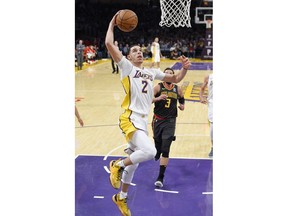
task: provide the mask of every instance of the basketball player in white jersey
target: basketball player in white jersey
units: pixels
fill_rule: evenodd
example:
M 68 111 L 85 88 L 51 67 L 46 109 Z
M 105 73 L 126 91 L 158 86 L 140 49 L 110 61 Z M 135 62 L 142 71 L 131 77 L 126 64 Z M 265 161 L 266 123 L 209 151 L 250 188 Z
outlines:
M 152 60 L 151 68 L 152 67 L 156 66 L 155 65 L 156 62 L 157 68 L 160 68 L 160 59 L 161 55 L 160 46 L 158 42 L 159 42 L 159 40 L 157 36 L 154 40 L 154 41 L 151 46 Z
M 200 90 L 200 102 L 204 104 L 207 104 L 208 102 L 208 118 L 210 125 L 210 130 L 211 146 L 211 150 L 209 154 L 209 157 L 213 157 L 213 74 L 210 74 L 204 78 L 204 82 Z M 208 86 L 208 98 L 204 97 L 204 91 L 207 86 Z
M 160 71 L 160 69 L 151 68 L 147 69 L 142 66 L 143 60 L 143 53 L 139 45 L 131 46 L 128 54 L 126 58 L 113 43 L 114 37 L 115 18 L 119 12 L 117 12 L 110 22 L 106 35 L 105 44 L 111 56 L 119 67 L 120 71 L 120 78 L 126 95 L 121 106 L 125 111 L 119 118 L 119 126 L 129 145 L 125 152 L 130 155 L 124 159 L 110 162 L 110 183 L 115 189 L 119 189 L 122 183 L 121 192 L 113 196 L 112 199 L 123 215 L 130 216 L 131 214 L 130 210 L 127 205 L 127 198 L 128 188 L 132 180 L 135 171 L 139 164 L 142 162 L 153 159 L 156 154 L 156 150 L 155 147 L 149 139 L 147 130 L 148 120 L 148 116 L 153 98 L 153 80 L 156 79 L 173 83 L 178 83 L 184 78 L 191 63 L 185 56 L 181 56 L 179 59 L 182 63 L 182 69 L 176 74 L 166 74 Z

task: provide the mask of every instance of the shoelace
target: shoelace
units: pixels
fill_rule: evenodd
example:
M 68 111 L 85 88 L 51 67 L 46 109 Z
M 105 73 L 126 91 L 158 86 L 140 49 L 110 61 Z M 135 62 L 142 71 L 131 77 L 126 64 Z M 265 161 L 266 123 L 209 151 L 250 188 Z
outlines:
M 127 204 L 128 196 L 125 198 L 124 199 L 124 203 Z
M 117 179 L 117 181 L 120 181 L 121 179 L 122 173 L 124 169 L 121 167 L 118 172 Z

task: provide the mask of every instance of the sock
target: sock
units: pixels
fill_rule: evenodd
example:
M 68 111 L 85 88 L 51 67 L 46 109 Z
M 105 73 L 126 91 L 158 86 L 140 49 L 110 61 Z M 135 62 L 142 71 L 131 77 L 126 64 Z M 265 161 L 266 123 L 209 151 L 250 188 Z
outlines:
M 164 174 L 167 166 L 165 165 L 160 165 L 160 169 L 158 179 L 163 179 L 164 178 Z
M 122 160 L 120 161 L 115 165 L 117 165 L 121 167 L 125 168 L 124 161 L 125 160 Z
M 122 192 L 121 190 L 120 195 L 120 199 L 126 198 L 127 196 L 127 192 Z

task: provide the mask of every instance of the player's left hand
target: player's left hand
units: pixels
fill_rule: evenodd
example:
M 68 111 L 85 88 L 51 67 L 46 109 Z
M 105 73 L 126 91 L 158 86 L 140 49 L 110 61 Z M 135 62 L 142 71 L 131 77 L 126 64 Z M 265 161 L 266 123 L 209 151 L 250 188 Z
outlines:
M 184 104 L 181 104 L 177 107 L 182 111 L 184 110 Z
M 180 60 L 182 64 L 182 67 L 187 70 L 188 70 L 191 64 L 190 60 L 188 59 L 190 58 L 188 58 L 183 55 L 182 54 L 179 58 L 178 56 L 178 60 Z

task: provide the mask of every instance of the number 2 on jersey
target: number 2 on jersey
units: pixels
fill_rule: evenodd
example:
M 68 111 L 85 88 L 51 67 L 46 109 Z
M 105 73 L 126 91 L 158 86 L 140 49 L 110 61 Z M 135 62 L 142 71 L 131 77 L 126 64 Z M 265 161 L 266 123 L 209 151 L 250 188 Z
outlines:
M 146 88 L 148 84 L 148 82 L 144 80 L 142 82 L 143 86 L 144 85 L 142 89 L 142 93 L 147 93 L 147 89 Z

